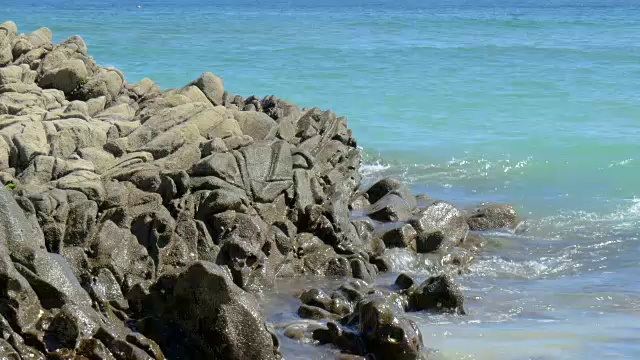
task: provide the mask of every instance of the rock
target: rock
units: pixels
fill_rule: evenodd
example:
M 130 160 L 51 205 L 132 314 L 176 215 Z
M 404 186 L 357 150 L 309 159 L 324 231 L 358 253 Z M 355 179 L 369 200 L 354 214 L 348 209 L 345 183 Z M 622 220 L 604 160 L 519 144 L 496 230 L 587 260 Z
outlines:
M 83 338 L 85 339 L 93 337 L 99 329 L 101 321 L 93 309 L 80 306 L 76 306 L 64 305 L 59 312 L 52 319 L 47 330 L 47 339 L 49 343 L 49 351 L 54 351 L 62 348 L 75 349 L 79 344 Z
M 334 319 L 338 318 L 338 316 L 316 306 L 303 305 L 298 308 L 297 314 L 304 319 L 312 319 L 316 320 L 327 319 Z
M 277 123 L 267 115 L 263 113 L 254 111 L 234 111 L 233 116 L 239 125 L 242 132 L 242 134 L 251 136 L 255 140 L 264 140 L 273 138 L 277 129 Z
M 388 193 L 402 186 L 401 182 L 397 180 L 389 178 L 383 178 L 368 188 L 366 192 L 369 201 L 372 205 L 375 203 Z
M 32 248 L 45 249 L 45 241 L 42 232 L 30 221 L 27 218 L 9 190 L 4 187 L 0 187 L 0 247 L 7 246 L 9 250 L 15 245 L 23 245 Z
M 430 250 L 432 246 L 438 249 L 446 249 L 456 245 L 465 238 L 469 229 L 463 213 L 451 205 L 445 202 L 438 201 L 421 210 L 408 221 L 423 238 L 420 242 L 429 244 L 422 250 Z M 443 234 L 441 239 L 435 237 L 428 241 L 428 235 L 437 231 Z M 427 238 L 424 237 L 426 233 Z
M 398 288 L 402 290 L 406 290 L 411 288 L 417 284 L 415 282 L 409 275 L 402 273 L 396 279 L 394 283 Z
M 200 89 L 206 96 L 209 101 L 214 105 L 223 105 L 223 95 L 224 93 L 223 80 L 209 72 L 205 72 L 198 79 L 191 83 L 191 85 L 194 85 Z
M 88 200 L 73 204 L 69 210 L 69 216 L 66 222 L 66 228 L 64 242 L 65 246 L 86 246 L 88 237 L 95 224 L 98 212 L 98 206 L 96 202 Z
M 129 85 L 127 87 L 132 95 L 138 100 L 141 100 L 154 97 L 160 94 L 160 89 L 152 80 L 148 78 L 144 78 L 137 83 Z
M 186 357 L 191 358 L 234 359 L 279 359 L 277 346 L 265 325 L 256 299 L 236 286 L 226 272 L 219 266 L 205 262 L 197 262 L 179 275 L 175 282 L 175 286 L 162 306 L 160 314 L 152 310 L 148 315 L 156 318 L 162 323 L 168 322 L 180 327 L 184 335 Z M 158 339 L 164 353 L 171 353 L 171 347 L 175 345 L 175 339 L 171 338 Z M 155 329 L 142 327 L 142 333 L 152 333 Z M 150 296 L 165 296 L 159 294 Z
M 17 26 L 12 21 L 8 21 L 0 24 L 0 65 L 5 65 L 13 61 L 12 47 L 11 44 L 17 33 Z
M 4 285 L 0 289 L 0 315 L 7 318 L 14 328 L 22 331 L 34 327 L 41 315 L 42 311 L 40 302 L 36 294 L 27 281 L 15 268 L 10 258 L 9 253 L 3 241 L 0 241 L 0 283 Z M 5 227 L 3 230 L 9 230 Z M 7 234 L 5 231 L 1 234 Z
M 385 359 L 420 359 L 423 346 L 422 336 L 416 324 L 411 320 L 402 316 L 404 311 L 392 300 L 379 295 L 369 295 L 358 303 L 357 308 L 359 323 L 358 328 L 367 348 L 367 352 L 372 353 L 378 358 Z
M 410 293 L 409 300 L 409 307 L 410 311 L 420 311 L 425 310 L 443 312 L 451 312 L 461 314 L 466 314 L 463 306 L 464 298 L 461 290 L 448 275 L 438 275 L 440 276 L 430 277 L 417 287 L 414 291 Z
M 416 244 L 416 240 L 417 234 L 416 230 L 409 224 L 399 224 L 385 231 L 381 234 L 381 238 L 386 248 L 415 248 Z
M 107 104 L 111 104 L 115 100 L 122 90 L 124 85 L 124 79 L 122 74 L 118 70 L 107 68 L 99 69 L 99 72 L 92 77 L 76 91 L 79 99 L 86 101 L 90 99 L 105 96 Z
M 119 228 L 111 221 L 106 221 L 99 226 L 94 238 L 90 239 L 89 242 L 91 253 L 91 258 L 94 259 L 96 267 L 104 267 L 110 270 L 121 284 L 127 276 L 142 280 L 151 278 L 154 271 L 154 266 L 152 261 L 149 257 L 147 250 L 140 244 L 136 238 L 130 231 Z
M 78 59 L 72 59 L 64 62 L 57 68 L 47 71 L 41 78 L 38 85 L 43 88 L 50 88 L 52 87 L 61 90 L 66 93 L 75 89 L 86 81 L 88 77 L 88 72 L 83 61 Z
M 27 39 L 33 48 L 37 48 L 52 44 L 52 34 L 51 30 L 45 27 L 42 27 L 31 33 L 31 34 L 27 35 Z
M 491 230 L 504 228 L 511 229 L 515 229 L 519 222 L 517 214 L 512 206 L 507 204 L 486 204 L 488 205 L 483 205 L 473 210 L 467 220 L 470 230 L 481 231 Z
M 422 233 L 417 237 L 416 242 L 416 252 L 421 253 L 425 253 L 434 252 L 442 248 L 446 249 L 446 248 L 450 246 L 447 241 L 443 232 L 439 231 L 434 231 L 429 233 Z
M 396 222 L 407 221 L 412 215 L 414 207 L 409 202 L 399 195 L 394 193 L 388 193 L 370 207 L 367 214 L 372 219 L 384 222 Z
M 13 251 L 11 255 L 17 270 L 27 279 L 39 298 L 45 308 L 57 308 L 61 307 L 65 304 L 73 304 L 85 306 L 90 306 L 91 300 L 76 278 L 72 270 L 63 257 L 58 254 L 50 254 L 45 251 L 38 249 L 29 248 L 25 246 L 21 246 Z

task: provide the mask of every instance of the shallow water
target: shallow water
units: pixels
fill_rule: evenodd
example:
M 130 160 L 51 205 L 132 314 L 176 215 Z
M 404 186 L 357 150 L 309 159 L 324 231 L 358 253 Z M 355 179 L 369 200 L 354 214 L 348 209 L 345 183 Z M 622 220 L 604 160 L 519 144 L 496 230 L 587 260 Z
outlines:
M 640 282 L 638 278 L 640 247 L 640 145 L 640 108 L 638 102 L 640 71 L 640 3 L 634 0 L 489 0 L 467 1 L 358 0 L 236 1 L 105 1 L 1 0 L 0 18 L 13 19 L 24 33 L 45 25 L 53 30 L 56 42 L 76 33 L 83 36 L 97 62 L 122 69 L 131 83 L 148 76 L 164 87 L 182 86 L 205 70 L 222 76 L 229 91 L 245 95 L 275 94 L 304 106 L 319 106 L 347 116 L 365 154 L 366 181 L 392 175 L 410 183 L 415 190 L 465 206 L 484 201 L 512 202 L 527 219 L 530 230 L 520 235 L 493 233 L 488 247 L 460 280 L 466 291 L 469 314 L 465 316 L 438 316 L 416 315 L 427 345 L 446 359 L 553 359 L 640 358 Z M 291 291 L 306 283 L 285 281 L 269 296 L 268 317 L 275 322 L 288 319 L 296 306 Z M 331 358 L 331 350 L 302 346 L 283 339 L 283 349 L 288 359 Z M 393 281 L 393 273 L 379 279 L 381 283 Z M 420 277 L 428 276 L 423 270 L 411 268 Z

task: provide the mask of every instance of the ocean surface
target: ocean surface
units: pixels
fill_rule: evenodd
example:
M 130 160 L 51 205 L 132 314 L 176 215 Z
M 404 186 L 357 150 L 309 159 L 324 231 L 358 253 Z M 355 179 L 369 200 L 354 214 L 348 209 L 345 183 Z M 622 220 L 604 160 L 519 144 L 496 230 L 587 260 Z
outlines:
M 467 207 L 487 200 L 513 203 L 526 219 L 530 231 L 517 235 L 505 232 L 489 233 L 490 243 L 467 274 L 458 279 L 464 287 L 469 315 L 461 316 L 412 314 L 422 329 L 425 343 L 441 359 L 640 359 L 640 0 L 320 0 L 226 1 L 164 0 L 152 1 L 0 0 L 0 21 L 14 20 L 22 33 L 46 26 L 53 30 L 55 42 L 77 34 L 82 35 L 97 63 L 119 67 L 131 83 L 148 76 L 164 88 L 182 86 L 207 70 L 222 77 L 228 90 L 239 95 L 276 95 L 306 107 L 317 106 L 347 116 L 366 158 L 363 168 L 368 183 L 385 175 L 409 182 L 414 190 Z M 282 283 L 272 294 L 265 310 L 270 321 L 283 320 L 296 305 L 288 295 L 297 285 Z M 284 340 L 282 349 L 288 359 L 332 358 L 330 351 Z M 409 259 L 401 266 L 423 279 L 428 273 L 417 259 Z M 380 278 L 381 282 L 394 280 L 392 274 Z

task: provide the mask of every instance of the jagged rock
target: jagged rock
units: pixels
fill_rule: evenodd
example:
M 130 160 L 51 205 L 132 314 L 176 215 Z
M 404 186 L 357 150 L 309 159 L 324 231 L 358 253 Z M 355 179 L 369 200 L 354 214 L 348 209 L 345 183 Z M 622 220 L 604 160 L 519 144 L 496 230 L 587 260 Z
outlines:
M 230 269 L 234 282 L 239 286 L 245 289 L 256 290 L 273 283 L 275 276 L 268 265 L 269 260 L 262 250 L 266 240 L 265 234 L 266 226 L 258 217 L 228 211 L 215 217 L 214 228 L 215 237 L 219 239 L 220 249 L 216 262 L 220 265 L 226 265 Z
M 420 311 L 425 310 L 445 312 L 452 312 L 462 314 L 466 314 L 463 306 L 464 298 L 461 290 L 453 281 L 449 275 L 440 275 L 439 276 L 431 277 L 426 280 L 411 292 L 409 296 L 409 311 Z
M 154 266 L 152 261 L 149 256 L 146 248 L 139 244 L 136 238 L 129 230 L 125 230 L 118 227 L 111 221 L 106 221 L 101 224 L 95 235 L 90 241 L 91 259 L 95 262 L 94 266 L 98 268 L 103 267 L 107 268 L 115 275 L 117 280 L 122 283 L 126 277 L 142 280 L 151 278 L 154 271 Z
M 76 92 L 79 98 L 85 101 L 94 98 L 105 96 L 107 104 L 111 103 L 115 100 L 122 90 L 124 85 L 124 77 L 119 71 L 109 68 L 103 68 L 95 75 L 88 79 L 88 81 L 79 88 Z
M 507 204 L 487 204 L 473 210 L 467 220 L 470 230 L 478 231 L 482 231 L 505 228 L 511 229 L 515 229 L 518 224 L 518 217 L 516 212 L 512 206 Z
M 445 237 L 444 232 L 436 230 L 432 232 L 419 234 L 415 240 L 416 244 L 416 253 L 427 253 L 436 251 L 442 248 L 447 249 L 445 248 L 450 247 L 450 245 Z

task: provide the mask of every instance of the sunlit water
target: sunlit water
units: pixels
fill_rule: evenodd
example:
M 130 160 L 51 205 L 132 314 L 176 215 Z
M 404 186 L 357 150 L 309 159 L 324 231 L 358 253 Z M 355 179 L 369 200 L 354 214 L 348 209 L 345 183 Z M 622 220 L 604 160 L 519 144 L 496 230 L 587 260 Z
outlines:
M 412 313 L 424 333 L 425 344 L 445 359 L 559 359 L 640 358 L 640 286 L 639 275 L 640 235 L 640 98 L 640 3 L 633 0 L 494 0 L 462 1 L 360 0 L 232 1 L 102 1 L 0 0 L 0 18 L 15 20 L 22 31 L 30 32 L 43 25 L 53 29 L 56 42 L 76 33 L 83 36 L 97 62 L 122 68 L 131 83 L 148 76 L 165 88 L 184 85 L 205 70 L 223 76 L 227 90 L 247 96 L 275 94 L 304 106 L 319 106 L 347 116 L 366 158 L 363 168 L 367 183 L 384 176 L 393 176 L 410 183 L 415 190 L 465 206 L 485 201 L 512 202 L 526 219 L 530 230 L 524 234 L 492 233 L 490 243 L 467 274 L 458 279 L 465 288 L 468 316 L 435 316 Z M 285 281 L 265 296 L 265 313 L 275 323 L 293 320 L 298 303 L 290 295 L 308 285 L 307 280 Z M 283 352 L 290 359 L 331 358 L 333 350 L 297 344 L 283 338 Z M 406 269 L 422 279 L 429 274 L 407 261 Z M 393 281 L 394 273 L 379 278 L 381 284 Z M 331 287 L 330 281 L 320 280 L 319 285 Z

